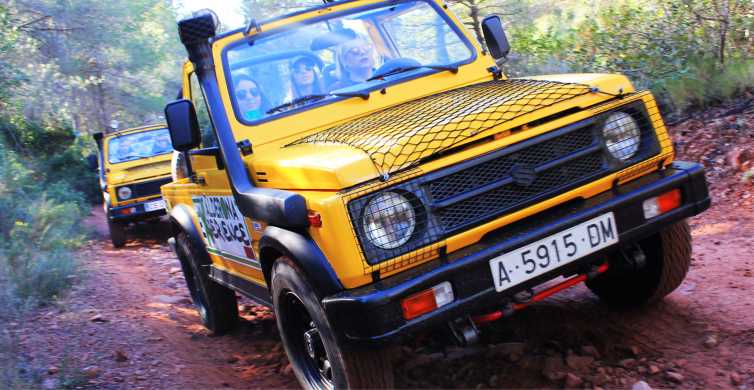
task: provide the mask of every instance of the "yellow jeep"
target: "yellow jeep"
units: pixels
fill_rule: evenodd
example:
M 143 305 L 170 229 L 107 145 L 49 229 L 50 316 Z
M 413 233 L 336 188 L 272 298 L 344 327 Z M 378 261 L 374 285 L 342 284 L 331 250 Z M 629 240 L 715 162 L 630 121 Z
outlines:
M 171 182 L 171 156 L 173 151 L 168 129 L 163 125 L 151 125 L 104 134 L 99 132 L 93 135 L 98 147 L 98 173 L 111 240 L 115 247 L 122 247 L 126 241 L 126 228 L 129 223 L 153 219 L 165 214 L 165 205 L 160 193 L 160 186 Z
M 508 79 L 496 64 L 508 55 L 508 43 L 498 16 L 484 19 L 485 48 L 475 41 L 441 0 L 334 1 L 273 19 L 252 22 L 245 28 L 217 35 L 212 14 L 201 14 L 178 22 L 180 37 L 190 57 L 184 68 L 184 99 L 167 104 L 165 112 L 174 148 L 185 156 L 187 176 L 162 188 L 175 233 L 171 242 L 181 262 L 189 290 L 205 326 L 217 334 L 229 330 L 238 319 L 236 291 L 274 309 L 279 332 L 298 380 L 305 388 L 391 387 L 392 367 L 387 345 L 428 326 L 448 326 L 459 342 L 474 342 L 483 323 L 502 317 L 582 280 L 603 300 L 621 306 L 657 301 L 679 286 L 690 266 L 690 234 L 685 219 L 708 208 L 710 201 L 701 165 L 674 160 L 673 148 L 652 93 L 636 90 L 623 75 L 571 74 Z

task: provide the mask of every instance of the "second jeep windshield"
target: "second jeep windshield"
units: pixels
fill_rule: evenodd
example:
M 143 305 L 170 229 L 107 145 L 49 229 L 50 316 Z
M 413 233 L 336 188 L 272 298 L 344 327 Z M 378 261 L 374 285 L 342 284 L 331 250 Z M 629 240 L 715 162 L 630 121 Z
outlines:
M 156 155 L 168 153 L 173 151 L 168 129 L 159 129 L 150 131 L 128 134 L 112 138 L 108 142 L 108 160 L 110 164 L 134 160 L 141 158 L 150 157 Z
M 258 121 L 289 110 L 325 103 L 337 96 L 347 96 L 386 83 L 390 83 L 430 71 L 435 72 L 443 66 L 459 64 L 469 60 L 472 55 L 471 46 L 430 4 L 423 1 L 412 1 L 390 6 L 359 10 L 316 22 L 283 29 L 278 33 L 255 40 L 250 44 L 243 40 L 232 45 L 225 55 L 228 82 L 235 111 L 239 120 L 246 123 Z

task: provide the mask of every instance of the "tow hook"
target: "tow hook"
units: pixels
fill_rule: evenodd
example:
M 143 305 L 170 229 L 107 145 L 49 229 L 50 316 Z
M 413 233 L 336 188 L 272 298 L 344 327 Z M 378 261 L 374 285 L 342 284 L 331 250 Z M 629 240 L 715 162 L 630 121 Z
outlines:
M 480 332 L 470 316 L 459 318 L 449 322 L 448 325 L 456 341 L 459 345 L 464 347 L 476 344 L 479 340 Z
M 642 269 L 646 266 L 646 256 L 644 252 L 641 247 L 637 244 L 633 244 L 623 248 L 620 252 L 621 256 L 620 256 L 622 265 L 628 270 L 634 271 Z

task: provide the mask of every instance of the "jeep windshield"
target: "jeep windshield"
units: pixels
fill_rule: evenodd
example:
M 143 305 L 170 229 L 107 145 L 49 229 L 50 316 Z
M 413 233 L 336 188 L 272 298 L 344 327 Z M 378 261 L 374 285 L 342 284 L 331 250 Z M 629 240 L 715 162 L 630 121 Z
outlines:
M 108 160 L 110 164 L 118 163 L 169 153 L 173 151 L 168 129 L 159 129 L 149 131 L 127 134 L 111 138 L 108 142 Z
M 456 71 L 459 66 L 473 60 L 473 47 L 457 29 L 436 10 L 434 4 L 424 1 L 407 1 L 388 6 L 362 7 L 291 26 L 287 26 L 255 38 L 242 39 L 230 45 L 224 54 L 227 81 L 236 117 L 243 123 L 255 123 L 275 116 L 323 105 L 347 97 L 359 96 L 366 98 L 371 90 L 431 73 L 445 71 Z

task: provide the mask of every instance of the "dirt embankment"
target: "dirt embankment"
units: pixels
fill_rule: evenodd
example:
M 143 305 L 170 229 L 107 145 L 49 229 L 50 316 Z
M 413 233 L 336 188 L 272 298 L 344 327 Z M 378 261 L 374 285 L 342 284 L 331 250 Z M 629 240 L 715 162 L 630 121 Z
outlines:
M 413 388 L 587 387 L 626 388 L 641 380 L 652 387 L 723 388 L 754 386 L 754 203 L 752 185 L 740 181 L 743 171 L 749 169 L 754 151 L 754 113 L 749 105 L 738 112 L 715 111 L 673 127 L 680 157 L 706 162 L 715 201 L 712 209 L 691 221 L 694 238 L 694 257 L 690 273 L 680 288 L 659 305 L 629 311 L 608 309 L 581 285 L 515 315 L 512 319 L 485 326 L 481 345 L 465 349 L 441 344 L 431 331 L 395 348 L 397 386 Z M 164 224 L 140 225 L 125 248 L 116 250 L 107 241 L 103 216 L 98 208 L 88 222 L 99 227 L 100 234 L 81 254 L 89 273 L 58 306 L 33 312 L 25 320 L 8 324 L 8 330 L 18 342 L 22 374 L 48 388 L 60 386 L 91 388 L 145 388 L 176 389 L 298 387 L 281 346 L 270 310 L 245 302 L 242 307 L 243 320 L 238 330 L 227 336 L 212 337 L 202 328 L 190 302 L 177 262 L 167 246 L 167 228 Z

